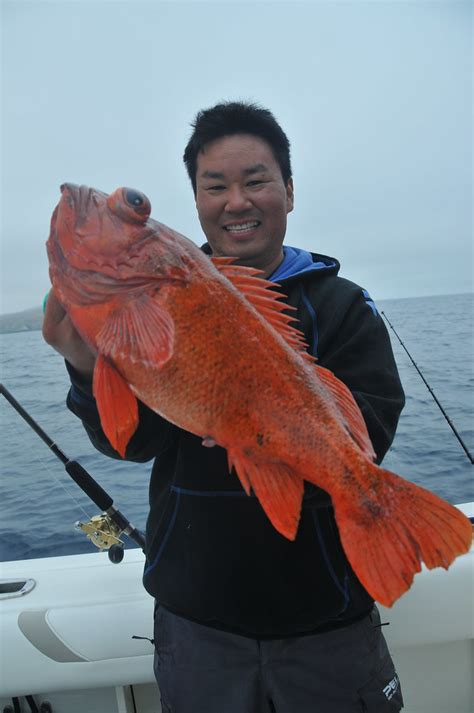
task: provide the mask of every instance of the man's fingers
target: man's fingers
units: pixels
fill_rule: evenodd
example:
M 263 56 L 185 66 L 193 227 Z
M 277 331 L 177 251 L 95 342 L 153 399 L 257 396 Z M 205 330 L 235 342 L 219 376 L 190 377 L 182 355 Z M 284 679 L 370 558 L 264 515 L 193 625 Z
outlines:
M 63 354 L 63 345 L 66 346 L 72 335 L 75 331 L 73 326 L 66 311 L 59 301 L 55 294 L 53 289 L 51 289 L 46 302 L 42 330 L 45 341 L 58 351 Z
M 51 289 L 46 304 L 43 325 L 43 336 L 46 342 L 65 358 L 75 369 L 85 376 L 90 377 L 94 369 L 95 357 L 87 345 L 80 336 L 67 313 Z

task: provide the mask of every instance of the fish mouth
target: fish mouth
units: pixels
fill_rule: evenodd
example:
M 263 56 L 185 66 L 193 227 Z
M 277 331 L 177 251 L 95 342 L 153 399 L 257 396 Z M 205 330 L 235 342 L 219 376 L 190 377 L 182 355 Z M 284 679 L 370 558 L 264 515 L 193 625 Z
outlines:
M 85 186 L 81 186 L 77 184 L 71 183 L 63 183 L 60 187 L 62 197 L 71 207 L 78 203 L 84 202 L 84 200 L 87 200 L 87 194 L 90 194 L 91 189 Z
M 58 204 L 54 209 L 51 219 L 50 227 L 51 231 L 51 232 L 55 232 L 56 228 L 57 218 L 59 208 Z
M 79 184 L 69 183 L 67 182 L 60 185 L 60 190 L 62 194 L 65 190 L 66 191 L 70 193 L 74 193 L 77 192 L 80 188 Z
M 91 209 L 91 202 L 95 208 L 98 206 L 101 198 L 106 200 L 107 194 L 84 185 L 80 185 L 72 183 L 64 183 L 60 186 L 61 196 L 61 200 L 75 213 L 75 225 L 76 229 L 81 227 L 86 221 Z

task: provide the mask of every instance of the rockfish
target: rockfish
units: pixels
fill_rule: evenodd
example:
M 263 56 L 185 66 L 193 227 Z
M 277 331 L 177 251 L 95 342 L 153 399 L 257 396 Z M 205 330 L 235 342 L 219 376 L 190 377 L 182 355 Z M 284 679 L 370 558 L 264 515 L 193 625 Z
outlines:
M 235 265 L 230 258 L 209 258 L 191 241 L 150 217 L 151 207 L 147 196 L 133 189 L 120 188 L 110 195 L 88 187 L 65 184 L 51 222 L 51 232 L 47 245 L 53 289 L 82 338 L 96 355 L 93 389 L 104 433 L 122 457 L 138 423 L 137 398 L 170 422 L 203 438 L 203 445 L 217 444 L 227 450 L 229 467 L 234 468 L 247 495 L 252 490 L 275 528 L 284 536 L 294 540 L 298 526 L 305 480 L 330 493 L 342 543 L 353 570 L 371 596 L 388 607 L 409 588 L 423 560 L 428 568 L 447 567 L 472 544 L 472 527 L 467 517 L 435 495 L 374 464 L 374 453 L 361 412 L 347 387 L 306 352 L 303 335 L 290 324 L 293 320 L 275 287 L 255 269 Z

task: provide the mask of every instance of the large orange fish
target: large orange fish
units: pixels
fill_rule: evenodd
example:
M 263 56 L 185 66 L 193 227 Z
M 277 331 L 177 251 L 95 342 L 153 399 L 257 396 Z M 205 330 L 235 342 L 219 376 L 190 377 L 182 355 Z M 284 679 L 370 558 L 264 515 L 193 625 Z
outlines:
M 330 493 L 344 550 L 359 579 L 373 598 L 388 606 L 409 588 L 423 560 L 428 567 L 448 566 L 472 544 L 471 522 L 458 510 L 431 493 L 373 464 L 374 454 L 362 415 L 347 387 L 306 353 L 302 334 L 289 324 L 292 320 L 272 284 L 261 278 L 255 269 L 237 266 L 228 258 L 209 259 L 193 242 L 150 218 L 151 206 L 145 195 L 133 189 L 120 188 L 110 195 L 87 187 L 65 184 L 53 216 L 47 245 L 53 289 L 82 337 L 97 356 L 92 384 L 104 432 L 122 457 L 138 422 L 137 398 L 168 420 L 203 438 L 203 444 L 223 446 L 247 494 L 252 489 L 276 529 L 290 540 L 296 537 L 305 479 Z

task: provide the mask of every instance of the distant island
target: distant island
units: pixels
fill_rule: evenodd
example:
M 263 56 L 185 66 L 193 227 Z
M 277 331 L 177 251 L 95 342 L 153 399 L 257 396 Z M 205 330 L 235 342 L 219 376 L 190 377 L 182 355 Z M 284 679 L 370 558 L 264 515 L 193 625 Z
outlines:
M 40 330 L 42 326 L 43 316 L 43 312 L 41 307 L 35 307 L 23 311 L 4 315 L 0 315 L 0 334 L 29 331 Z

